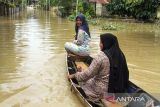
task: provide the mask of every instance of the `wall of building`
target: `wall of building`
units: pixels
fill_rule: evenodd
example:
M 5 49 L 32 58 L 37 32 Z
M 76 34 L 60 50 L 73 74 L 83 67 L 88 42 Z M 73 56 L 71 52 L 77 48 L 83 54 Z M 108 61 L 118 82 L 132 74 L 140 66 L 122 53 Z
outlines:
M 96 16 L 107 16 L 107 11 L 105 5 L 98 3 L 96 5 Z
M 96 16 L 101 16 L 102 14 L 102 4 L 98 3 L 96 5 Z

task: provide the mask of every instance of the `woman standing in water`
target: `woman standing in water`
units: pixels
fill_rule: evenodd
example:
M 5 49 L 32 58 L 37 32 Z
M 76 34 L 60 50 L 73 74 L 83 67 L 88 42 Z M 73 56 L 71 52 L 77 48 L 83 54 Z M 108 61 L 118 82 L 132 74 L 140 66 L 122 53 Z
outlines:
M 89 54 L 89 48 L 90 34 L 88 24 L 86 20 L 84 15 L 81 14 L 76 17 L 75 32 L 76 32 L 75 39 L 73 42 L 66 42 L 65 44 L 65 48 L 68 53 L 70 53 L 81 56 L 88 56 Z

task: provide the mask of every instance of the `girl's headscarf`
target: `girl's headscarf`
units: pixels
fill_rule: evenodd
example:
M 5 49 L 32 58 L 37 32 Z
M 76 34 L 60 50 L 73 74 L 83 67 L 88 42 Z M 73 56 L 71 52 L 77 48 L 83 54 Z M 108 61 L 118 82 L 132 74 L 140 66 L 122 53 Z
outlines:
M 79 28 L 76 24 L 75 27 L 76 36 L 75 39 L 77 39 L 78 31 L 78 29 L 81 29 L 85 31 L 89 36 L 90 38 L 90 34 L 88 24 L 84 15 L 83 14 L 79 14 L 76 18 L 75 20 L 77 20 L 78 17 L 82 22 L 82 24 Z
M 108 33 L 107 33 L 100 35 L 100 38 L 103 45 L 103 47 L 102 51 L 106 54 L 109 59 L 110 63 L 110 72 L 109 77 L 108 92 L 113 93 L 122 93 L 126 91 L 128 87 L 129 79 L 129 73 L 125 57 L 123 53 L 119 47 L 119 46 L 118 42 L 117 37 L 112 34 Z

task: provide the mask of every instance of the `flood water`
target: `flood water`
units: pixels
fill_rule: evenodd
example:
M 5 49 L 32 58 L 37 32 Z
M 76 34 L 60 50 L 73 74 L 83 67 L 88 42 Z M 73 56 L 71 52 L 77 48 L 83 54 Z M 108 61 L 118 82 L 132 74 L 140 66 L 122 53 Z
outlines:
M 64 43 L 67 41 L 72 41 L 74 36 L 74 22 L 69 21 L 58 17 L 52 13 L 41 11 L 34 10 L 30 11 L 25 11 L 25 12 L 8 18 L 4 17 L 0 17 L 0 107 L 51 107 L 55 106 L 76 107 L 82 107 L 82 105 L 78 98 L 70 91 L 70 86 L 68 81 L 66 77 L 67 74 L 66 69 Z M 160 99 L 160 32 L 160 27 L 156 26 L 153 24 L 129 23 L 122 22 L 125 23 L 126 27 L 125 29 L 117 31 L 103 31 L 99 29 L 99 27 L 90 25 L 90 30 L 92 38 L 91 43 L 91 54 L 96 54 L 99 49 L 99 34 L 106 32 L 111 32 L 117 35 L 120 45 L 126 57 L 128 64 L 130 72 L 130 80 L 142 88 L 156 97 Z

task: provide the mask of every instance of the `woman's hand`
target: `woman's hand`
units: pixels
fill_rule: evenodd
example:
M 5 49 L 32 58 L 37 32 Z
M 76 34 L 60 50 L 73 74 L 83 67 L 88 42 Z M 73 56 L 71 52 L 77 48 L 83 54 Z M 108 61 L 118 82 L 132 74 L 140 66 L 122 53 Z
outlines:
M 72 75 L 68 75 L 68 79 L 71 79 L 75 77 L 75 74 L 70 74 Z
M 80 66 L 77 67 L 78 72 L 81 72 L 82 71 L 82 67 Z

